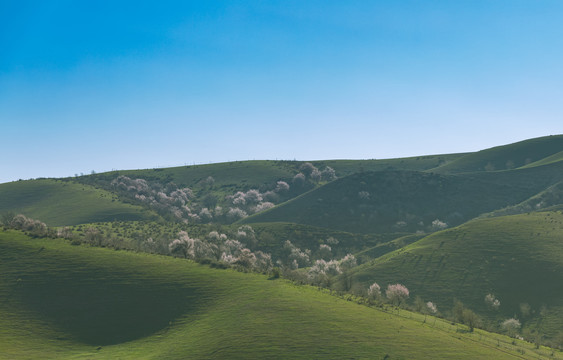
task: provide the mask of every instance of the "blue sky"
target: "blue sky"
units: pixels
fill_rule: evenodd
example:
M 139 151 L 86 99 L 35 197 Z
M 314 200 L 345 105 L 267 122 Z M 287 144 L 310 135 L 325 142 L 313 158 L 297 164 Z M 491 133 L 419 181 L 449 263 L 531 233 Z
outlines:
M 563 133 L 563 2 L 558 0 L 354 1 L 282 1 L 0 1 L 0 182 L 39 177 L 61 177 L 83 172 L 156 167 L 250 159 L 283 159 L 384 158 L 472 151 L 539 136 Z

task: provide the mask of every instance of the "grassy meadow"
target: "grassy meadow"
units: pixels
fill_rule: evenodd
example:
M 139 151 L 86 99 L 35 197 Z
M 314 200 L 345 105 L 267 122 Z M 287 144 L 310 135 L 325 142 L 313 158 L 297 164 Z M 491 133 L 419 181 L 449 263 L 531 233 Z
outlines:
M 456 298 L 482 316 L 486 326 L 495 331 L 500 331 L 500 322 L 515 315 L 522 323 L 524 331 L 529 335 L 538 334 L 554 339 L 560 347 L 560 333 L 563 326 L 563 212 L 537 212 L 526 214 L 476 220 L 454 228 L 435 233 L 400 249 L 355 268 L 352 276 L 356 285 L 367 288 L 374 280 L 383 286 L 398 282 L 404 284 L 412 291 L 427 301 L 434 301 L 441 309 L 451 309 Z M 488 308 L 484 300 L 487 294 L 494 294 L 502 303 L 497 311 Z M 529 304 L 529 312 L 523 313 L 521 309 L 521 304 Z
M 1 303 L 0 344 L 0 358 L 88 359 L 103 358 L 209 358 L 332 358 L 401 359 L 416 358 L 473 359 L 536 358 L 550 355 L 549 349 L 534 349 L 530 343 L 513 343 L 511 339 L 480 331 L 470 334 L 441 320 L 424 320 L 423 316 L 402 310 L 397 314 L 392 310 L 383 311 L 340 298 L 314 288 L 294 285 L 282 279 L 272 280 L 263 275 L 211 269 L 187 260 L 82 246 L 73 246 L 62 240 L 46 239 L 32 239 L 16 231 L 1 231 L 0 237 L 2 276 L 0 284 Z

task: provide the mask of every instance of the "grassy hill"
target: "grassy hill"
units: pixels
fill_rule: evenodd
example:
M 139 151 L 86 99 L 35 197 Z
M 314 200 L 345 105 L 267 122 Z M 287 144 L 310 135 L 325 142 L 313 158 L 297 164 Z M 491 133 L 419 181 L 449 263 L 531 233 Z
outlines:
M 561 206 L 563 203 L 563 182 L 558 182 L 545 190 L 516 205 L 510 206 L 502 209 L 496 210 L 490 213 L 482 215 L 484 217 L 499 216 L 519 214 L 535 211 L 552 209 Z
M 236 161 L 232 162 L 151 169 L 114 171 L 80 177 L 80 181 L 101 183 L 111 181 L 121 174 L 133 178 L 142 178 L 148 180 L 154 180 L 163 183 L 173 182 L 180 186 L 201 187 L 209 188 L 204 183 L 209 176 L 213 177 L 215 181 L 214 186 L 218 188 L 233 190 L 246 190 L 250 188 L 259 188 L 267 184 L 274 183 L 279 179 L 291 180 L 305 161 L 293 161 L 254 160 L 250 161 Z M 393 159 L 374 160 L 333 160 L 311 161 L 312 164 L 321 169 L 327 166 L 334 168 L 338 176 L 345 176 L 353 173 L 367 171 L 377 171 L 393 169 L 421 171 L 434 168 L 440 165 L 448 163 L 466 154 L 446 154 Z
M 157 215 L 138 206 L 123 203 L 118 200 L 115 195 L 109 192 L 86 185 L 51 179 L 41 179 L 15 182 L 0 184 L 0 213 L 10 211 L 23 214 L 42 221 L 51 226 L 71 225 L 101 221 L 154 219 Z
M 540 166 L 550 164 L 557 162 L 563 161 L 563 151 L 554 154 L 550 156 L 544 158 L 538 161 L 531 163 L 527 165 L 523 166 L 523 168 Z
M 402 283 L 425 300 L 435 301 L 440 309 L 452 308 L 453 299 L 457 298 L 486 318 L 490 326 L 497 329 L 500 320 L 515 316 L 522 320 L 525 331 L 538 331 L 555 340 L 563 330 L 563 212 L 538 212 L 527 214 L 476 220 L 452 229 L 441 231 L 359 267 L 354 270 L 353 280 L 358 288 L 365 288 L 375 281 L 383 287 L 396 282 Z M 488 310 L 483 298 L 489 293 L 493 294 L 502 302 L 499 311 Z M 530 304 L 531 310 L 529 314 L 522 314 L 519 304 Z
M 540 161 L 561 152 L 563 148 L 563 135 L 555 135 L 531 139 L 502 146 L 495 147 L 468 154 L 433 170 L 433 171 L 443 173 L 460 173 L 467 172 L 504 170 L 517 168 Z
M 383 172 L 369 172 L 354 174 L 337 180 L 269 210 L 242 220 L 243 223 L 287 221 L 352 232 L 370 233 L 430 231 L 439 224 L 431 225 L 437 219 L 450 225 L 458 225 L 480 214 L 520 202 L 537 193 L 537 186 L 523 186 L 529 183 L 506 184 L 466 177 L 409 171 L 385 171 Z
M 136 359 L 163 359 L 203 358 L 210 359 L 286 358 L 299 359 L 386 358 L 481 359 L 538 358 L 540 354 L 548 355 L 543 348 L 535 352 L 530 344 L 515 341 L 515 347 L 508 338 L 478 331 L 472 334 L 455 331 L 456 327 L 440 320 L 432 324 L 423 322 L 423 316 L 403 311 L 397 316 L 335 297 L 312 288 L 295 286 L 283 280 L 268 280 L 262 275 L 240 273 L 229 270 L 216 270 L 184 260 L 81 246 L 72 246 L 61 240 L 31 239 L 16 231 L 0 231 L 0 354 L 1 359 L 86 359 L 109 358 Z

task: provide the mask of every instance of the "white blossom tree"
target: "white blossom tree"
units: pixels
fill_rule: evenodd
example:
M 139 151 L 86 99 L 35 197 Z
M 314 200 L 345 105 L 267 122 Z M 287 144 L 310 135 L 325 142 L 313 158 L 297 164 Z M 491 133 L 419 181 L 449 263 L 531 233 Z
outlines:
M 401 284 L 394 284 L 392 285 L 388 285 L 386 291 L 386 296 L 393 305 L 399 306 L 406 301 L 409 297 L 409 291 L 407 287 Z

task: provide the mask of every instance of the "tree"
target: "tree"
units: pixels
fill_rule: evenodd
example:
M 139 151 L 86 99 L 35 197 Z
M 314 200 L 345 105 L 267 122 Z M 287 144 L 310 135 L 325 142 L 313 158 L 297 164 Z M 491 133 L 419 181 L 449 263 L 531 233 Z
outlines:
M 409 291 L 407 287 L 401 284 L 395 284 L 393 285 L 388 285 L 387 289 L 386 290 L 386 296 L 390 301 L 390 302 L 396 306 L 400 306 L 409 297 Z
M 348 254 L 340 260 L 340 267 L 345 271 L 352 269 L 352 268 L 357 266 L 357 261 L 354 255 L 350 254 Z
M 336 179 L 336 174 L 334 169 L 330 167 L 327 166 L 321 173 L 321 176 L 323 181 L 331 181 Z
M 509 318 L 502 323 L 501 326 L 507 333 L 510 336 L 514 336 L 517 332 L 519 328 L 520 330 L 521 325 L 520 321 L 514 318 Z
M 305 185 L 306 179 L 304 174 L 303 173 L 299 173 L 295 175 L 293 179 L 293 184 L 297 186 L 297 187 L 301 187 Z
M 471 309 L 464 308 L 463 311 L 462 319 L 464 324 L 466 324 L 469 328 L 470 332 L 473 332 L 475 327 L 480 323 L 480 319 L 477 314 L 470 310 Z
M 368 296 L 371 300 L 375 300 L 380 298 L 381 294 L 381 289 L 379 285 L 375 282 L 374 283 L 370 285 L 367 291 L 368 295 Z
M 13 220 L 16 216 L 17 215 L 13 212 L 7 212 L 2 214 L 1 221 L 2 225 L 7 226 L 5 227 L 10 227 Z
M 320 259 L 329 260 L 332 258 L 332 250 L 330 246 L 330 245 L 325 244 L 321 244 L 319 247 L 318 255 Z
M 187 258 L 189 253 L 190 247 L 188 243 L 185 239 L 174 239 L 169 245 L 169 249 L 170 253 L 174 256 L 180 256 L 184 258 Z
M 275 192 L 281 192 L 281 193 L 289 191 L 290 187 L 288 183 L 280 180 L 281 181 L 277 181 Z
M 452 309 L 453 319 L 456 322 L 463 322 L 463 316 L 464 306 L 462 302 L 456 299 L 454 299 L 454 305 Z
M 311 175 L 315 170 L 318 171 L 318 170 L 312 163 L 308 162 L 307 162 L 303 164 L 302 164 L 299 169 L 306 177 L 311 176 Z
M 437 312 L 437 306 L 432 302 L 428 301 L 426 304 L 426 306 L 428 310 L 431 314 L 436 314 Z
M 485 297 L 485 302 L 490 309 L 494 310 L 498 310 L 500 307 L 500 301 L 492 294 L 487 294 Z

